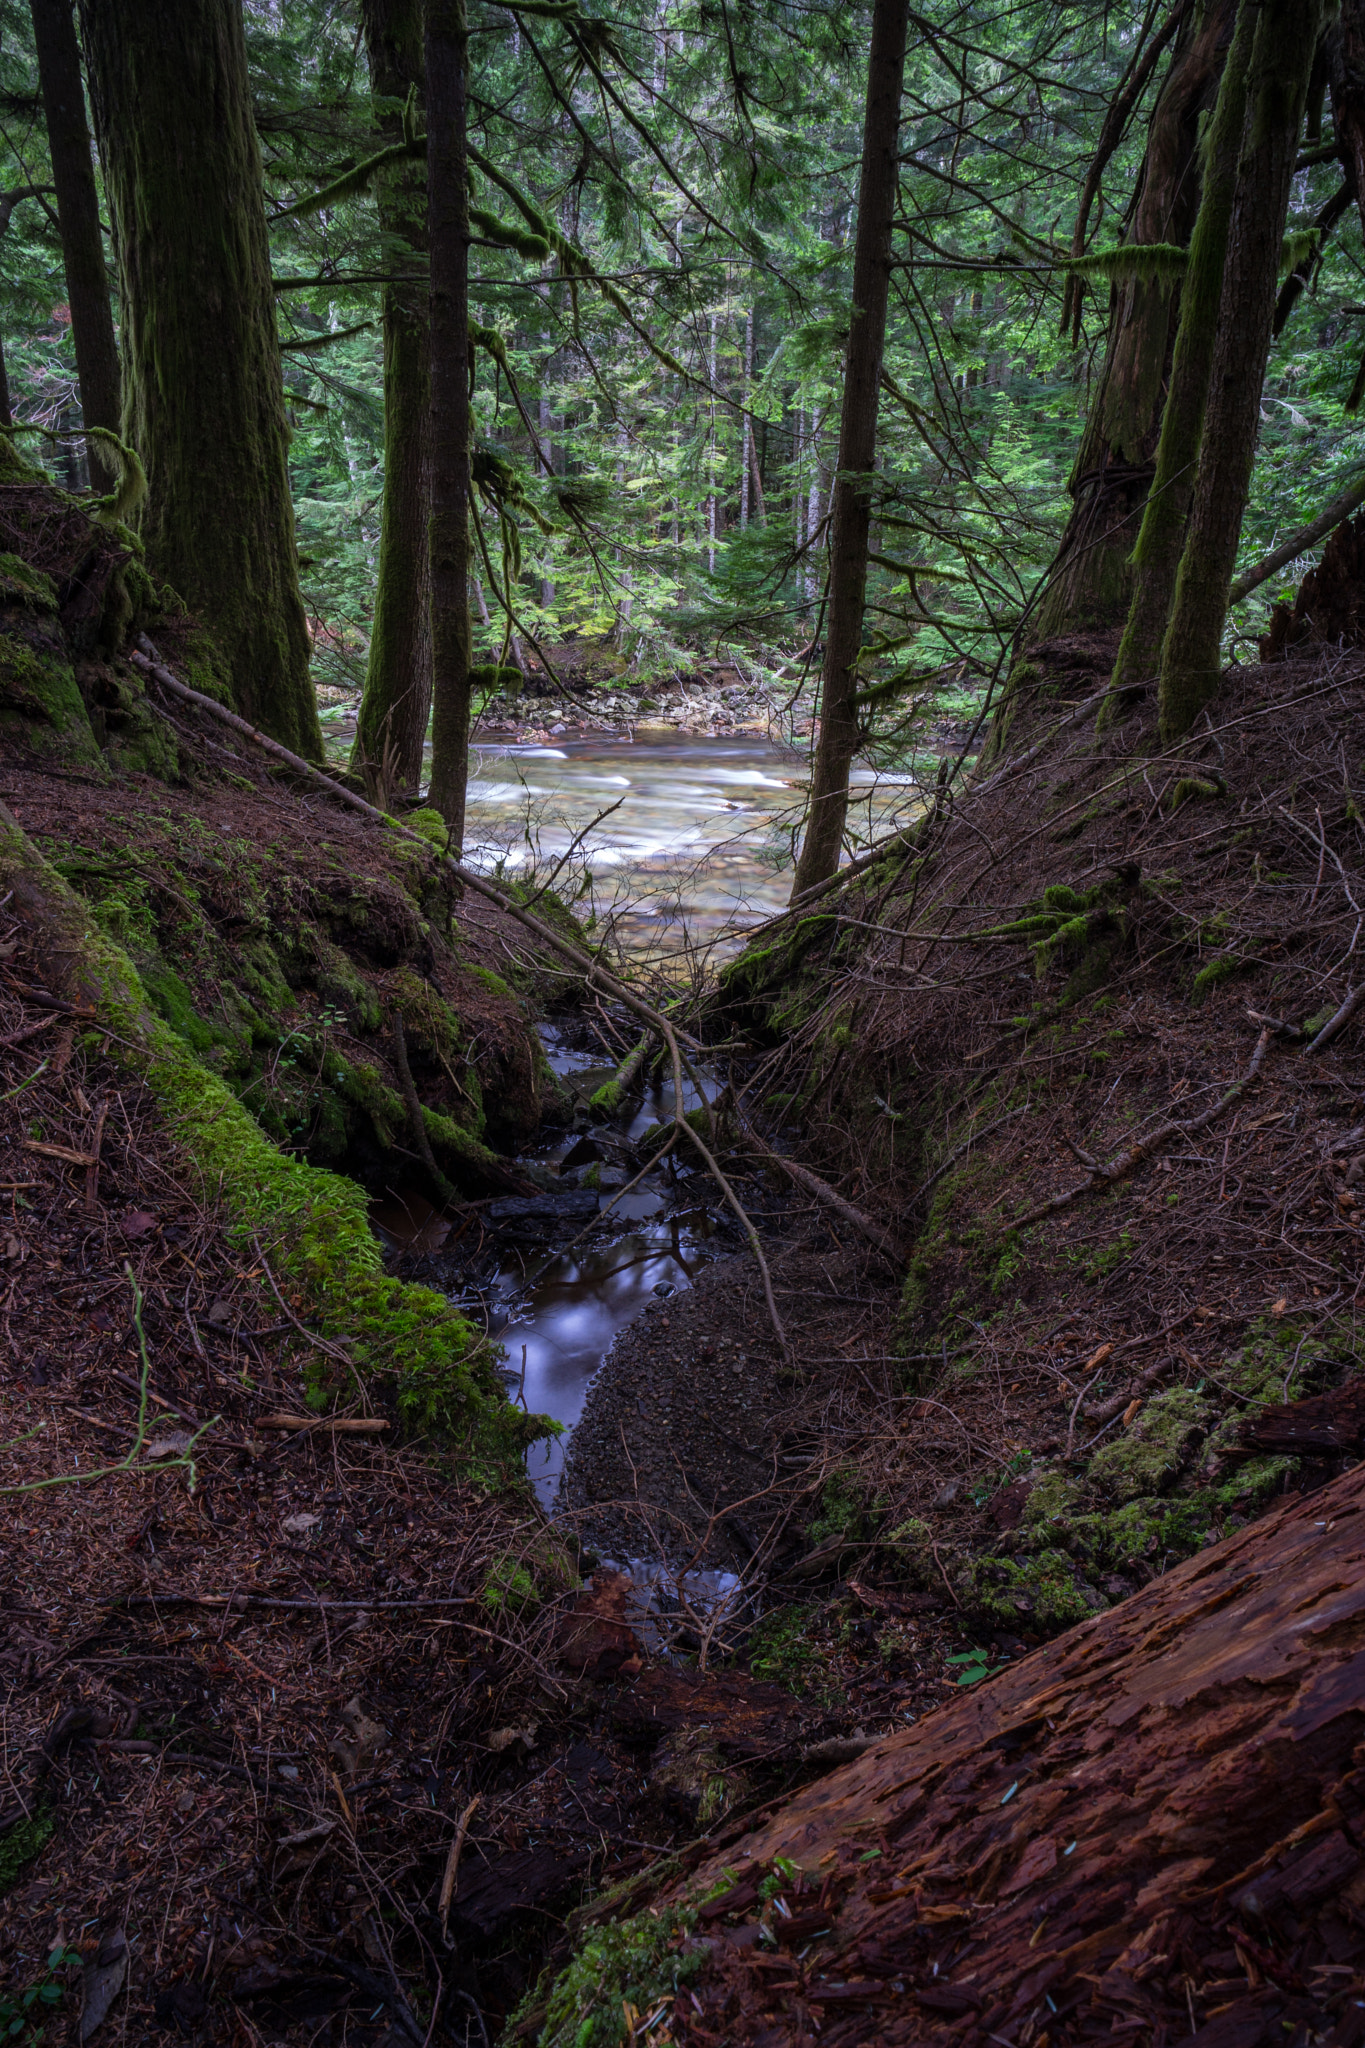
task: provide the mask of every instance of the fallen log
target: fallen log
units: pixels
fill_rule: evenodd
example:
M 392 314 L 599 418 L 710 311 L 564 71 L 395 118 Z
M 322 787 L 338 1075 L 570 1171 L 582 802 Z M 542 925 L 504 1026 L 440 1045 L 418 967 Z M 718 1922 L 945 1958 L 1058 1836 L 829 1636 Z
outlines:
M 674 2043 L 779 2048 L 820 2039 L 821 2048 L 1059 2044 L 1119 2036 L 1144 2044 L 1193 2040 L 1202 2048 L 1268 2048 L 1268 2043 L 1360 2041 L 1365 1989 L 1365 1466 L 1304 1497 L 1290 1496 L 1276 1510 L 837 1771 L 808 1786 L 762 1825 L 630 1903 L 691 1930 L 678 1953 L 687 1981 L 669 2016 Z M 557 2023 L 588 2009 L 571 1973 L 549 1998 Z

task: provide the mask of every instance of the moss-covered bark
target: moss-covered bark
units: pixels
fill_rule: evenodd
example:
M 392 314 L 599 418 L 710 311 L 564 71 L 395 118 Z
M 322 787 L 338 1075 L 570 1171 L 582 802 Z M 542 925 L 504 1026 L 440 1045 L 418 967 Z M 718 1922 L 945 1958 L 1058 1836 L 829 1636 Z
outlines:
M 150 492 L 142 526 L 149 564 L 203 619 L 214 634 L 236 702 L 245 715 L 298 751 L 320 759 L 321 739 L 309 676 L 309 640 L 299 585 L 286 458 L 287 431 L 264 214 L 261 164 L 252 118 L 241 11 L 236 0 L 80 0 L 105 178 L 113 212 L 122 292 L 125 433 L 144 459 Z
M 1246 112 L 1247 71 L 1258 14 L 1251 0 L 1242 0 L 1204 152 L 1203 191 L 1182 289 L 1180 325 L 1174 353 L 1170 391 L 1163 415 L 1154 476 L 1132 560 L 1137 573 L 1132 602 L 1112 681 L 1112 694 L 1106 711 L 1117 710 L 1133 687 L 1155 674 L 1168 619 L 1194 486 L 1218 322 L 1219 305 Z
M 1031 635 L 1035 643 L 1075 629 L 1117 627 L 1126 617 L 1133 585 L 1129 559 L 1150 485 L 1179 310 L 1179 296 L 1160 280 L 1129 279 L 1112 285 L 1107 349 L 1099 391 L 1090 412 L 1069 483 L 1073 507 Z M 1235 0 L 1209 0 L 1204 10 L 1187 15 L 1151 120 L 1138 197 L 1125 243 L 1132 245 L 1187 242 L 1199 204 L 1198 133 L 1200 119 L 1218 87 Z
M 63 256 L 84 425 L 118 431 L 120 419 L 120 374 L 87 123 L 79 52 L 71 0 L 30 0 L 44 109 L 60 221 Z M 91 483 L 102 493 L 112 490 L 115 479 L 95 440 L 88 443 Z
M 386 286 L 383 299 L 385 459 L 380 552 L 368 670 L 353 754 L 355 768 L 388 769 L 387 788 L 409 794 L 418 787 L 431 700 L 430 585 L 427 525 L 430 505 L 429 405 L 429 328 L 426 285 L 405 282 Z M 364 0 L 362 13 L 377 126 L 385 143 L 401 139 L 403 106 L 411 87 L 422 88 L 422 0 Z M 389 258 L 401 260 L 427 248 L 425 175 L 416 160 L 393 167 L 377 192 L 380 226 Z
M 458 857 L 463 845 L 470 712 L 469 525 L 468 261 L 469 229 L 466 141 L 467 26 L 465 0 L 427 0 L 425 41 L 428 90 L 428 194 L 431 282 L 430 286 L 432 506 L 430 524 L 431 619 L 434 705 L 431 800 L 450 828 L 450 851 Z
M 1161 661 L 1159 695 L 1162 738 L 1169 742 L 1187 730 L 1220 685 L 1221 639 L 1256 447 L 1261 393 L 1271 336 L 1279 261 L 1299 136 L 1322 13 L 1321 0 L 1268 0 L 1260 9 L 1250 65 L 1246 130 L 1229 233 L 1197 484 Z

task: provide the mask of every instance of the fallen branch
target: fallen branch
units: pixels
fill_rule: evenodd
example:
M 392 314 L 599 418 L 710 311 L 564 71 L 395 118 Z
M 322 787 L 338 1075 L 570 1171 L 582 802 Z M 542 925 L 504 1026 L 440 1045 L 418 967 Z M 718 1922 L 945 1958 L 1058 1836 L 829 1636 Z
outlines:
M 476 1604 L 473 1596 L 464 1595 L 401 1599 L 376 1598 L 344 1600 L 300 1599 L 261 1595 L 239 1591 L 229 1594 L 203 1594 L 169 1590 L 162 1592 L 123 1595 L 112 1604 L 117 1606 L 136 1607 L 171 1605 L 188 1605 L 216 1609 L 256 1607 L 309 1613 L 348 1611 L 363 1612 L 413 1610 L 462 1606 Z
M 1229 592 L 1229 605 L 1238 603 L 1284 566 L 1302 554 L 1353 512 L 1365 499 L 1365 469 L 1345 490 L 1333 499 L 1316 519 L 1293 535 L 1234 581 Z
M 781 1168 L 797 1185 L 838 1216 L 895 1262 L 903 1258 L 903 1248 L 865 1212 L 859 1209 L 808 1168 L 777 1153 L 755 1134 L 741 1117 L 738 1123 L 746 1142 L 762 1159 Z
M 1365 982 L 1349 993 L 1334 1015 L 1322 1028 L 1307 1048 L 1308 1054 L 1316 1053 L 1332 1041 L 1345 1027 L 1365 1000 Z
M 1258 1076 L 1273 1031 L 1263 1027 L 1247 1071 L 1208 1109 L 1196 1117 L 1185 1121 L 1170 1121 L 1160 1126 L 1147 1137 L 1124 1149 L 1108 1162 L 1093 1169 L 1087 1179 L 1058 1194 L 1008 1224 L 1008 1231 L 1018 1231 L 1061 1210 L 1084 1194 L 1098 1187 L 1113 1185 L 1133 1171 L 1159 1147 L 1172 1138 L 1190 1135 L 1206 1127 L 1237 1100 Z
M 300 1417 L 285 1413 L 272 1413 L 255 1419 L 254 1426 L 259 1429 L 294 1431 L 324 1431 L 330 1433 L 361 1434 L 379 1434 L 389 1429 L 391 1425 L 387 1419 L 367 1417 L 340 1418 L 322 1417 Z

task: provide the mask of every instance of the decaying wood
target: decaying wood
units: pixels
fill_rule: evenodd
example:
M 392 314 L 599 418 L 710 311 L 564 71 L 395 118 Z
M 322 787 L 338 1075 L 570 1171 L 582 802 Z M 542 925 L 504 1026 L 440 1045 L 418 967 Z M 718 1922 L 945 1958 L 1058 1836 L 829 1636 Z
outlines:
M 733 1905 L 708 1904 L 703 1966 L 674 2010 L 674 2040 L 781 2048 L 819 2036 L 823 2046 L 1072 2042 L 1085 2039 L 1196 2040 L 1202 2048 L 1260 2048 L 1273 2041 L 1352 2041 L 1365 1929 L 1365 1466 L 1326 1487 L 1281 1507 L 914 1726 L 806 1789 L 741 1843 L 728 1845 L 672 1891 L 702 1898 L 730 1880 Z M 772 1949 L 753 1945 L 756 1879 L 777 1868 L 809 1946 L 775 1973 Z M 805 1895 L 824 1907 L 805 1935 Z

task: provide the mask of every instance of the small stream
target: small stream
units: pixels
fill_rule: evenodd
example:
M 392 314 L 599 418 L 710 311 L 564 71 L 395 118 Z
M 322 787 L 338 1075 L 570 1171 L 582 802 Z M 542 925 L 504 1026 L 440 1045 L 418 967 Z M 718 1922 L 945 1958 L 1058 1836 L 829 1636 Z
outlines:
M 706 1259 L 735 1247 L 734 1222 L 716 1206 L 716 1193 L 706 1175 L 665 1161 L 611 1207 L 611 1196 L 637 1176 L 635 1144 L 652 1125 L 673 1115 L 672 1081 L 651 1086 L 622 1124 L 546 1133 L 545 1141 L 521 1153 L 520 1161 L 546 1169 L 547 1188 L 535 1196 L 501 1198 L 482 1205 L 478 1238 L 442 1217 L 419 1195 L 373 1205 L 370 1219 L 391 1248 L 428 1254 L 434 1264 L 431 1277 L 471 1319 L 483 1323 L 505 1348 L 508 1392 L 530 1412 L 549 1415 L 566 1426 L 564 1437 L 531 1446 L 527 1469 L 547 1510 L 554 1505 L 569 1435 L 582 1412 L 590 1383 L 615 1337 L 653 1299 L 687 1288 Z M 614 1072 L 597 1053 L 576 1049 L 557 1025 L 539 1026 L 549 1062 L 581 1104 Z M 684 1112 L 700 1099 L 685 1082 Z M 710 1076 L 700 1076 L 709 1098 Z
M 553 1132 L 521 1157 L 547 1170 L 544 1195 L 484 1203 L 476 1233 L 439 1216 L 419 1197 L 376 1205 L 371 1218 L 390 1246 L 431 1255 L 430 1281 L 502 1341 L 511 1397 L 565 1425 L 563 1437 L 530 1450 L 527 1469 L 547 1510 L 554 1506 L 570 1433 L 583 1412 L 591 1382 L 617 1334 L 655 1298 L 689 1287 L 706 1260 L 738 1248 L 739 1232 L 706 1174 L 667 1161 L 608 1212 L 602 1206 L 638 1170 L 632 1148 L 650 1125 L 672 1116 L 672 1084 L 653 1085 L 622 1126 Z M 668 951 L 691 942 L 723 954 L 742 945 L 744 931 L 783 905 L 790 887 L 782 822 L 798 811 L 805 760 L 755 736 L 720 737 L 654 732 L 573 739 L 549 746 L 481 746 L 471 751 L 466 857 L 486 870 L 545 869 L 609 802 L 620 806 L 586 844 L 592 901 L 599 915 L 615 905 L 618 934 L 636 952 Z M 884 833 L 921 806 L 917 778 L 863 771 L 853 816 L 867 830 Z M 540 1028 L 549 1061 L 583 1104 L 613 1069 L 572 1042 L 572 1025 Z M 683 1110 L 696 1104 L 689 1084 Z

